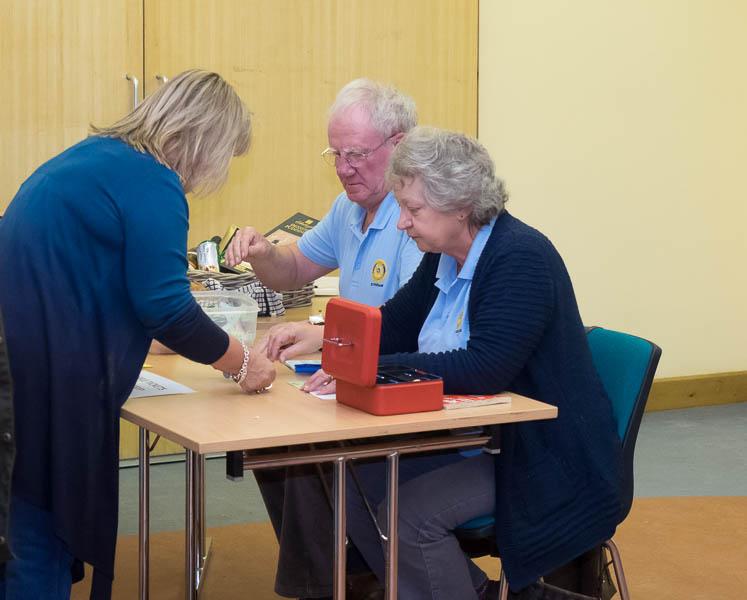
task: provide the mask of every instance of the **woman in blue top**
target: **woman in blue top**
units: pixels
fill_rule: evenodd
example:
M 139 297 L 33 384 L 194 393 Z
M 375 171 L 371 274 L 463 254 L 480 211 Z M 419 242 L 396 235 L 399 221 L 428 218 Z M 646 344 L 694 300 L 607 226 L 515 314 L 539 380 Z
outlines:
M 245 391 L 266 387 L 274 378 L 274 368 L 261 353 L 253 353 L 214 324 L 191 297 L 186 272 L 188 209 L 185 192 L 211 192 L 223 183 L 232 157 L 248 151 L 251 130 L 249 112 L 231 86 L 215 73 L 188 71 L 170 80 L 129 115 L 109 128 L 93 129 L 93 135 L 39 167 L 20 188 L 0 224 L 0 306 L 4 315 L 14 389 L 17 451 L 11 499 L 10 546 L 16 558 L 9 562 L 0 583 L 0 599 L 56 599 L 69 597 L 72 580 L 82 577 L 82 561 L 94 566 L 91 598 L 110 598 L 117 524 L 119 413 L 134 385 L 153 338 L 186 357 L 231 374 Z
M 504 427 L 500 441 L 501 453 L 464 456 L 456 451 L 401 458 L 399 514 L 399 597 L 406 600 L 489 598 L 495 589 L 483 572 L 465 557 L 452 531 L 462 523 L 485 514 L 495 513 L 497 544 L 511 587 L 518 590 L 612 535 L 618 522 L 620 445 L 615 429 L 610 403 L 596 374 L 568 274 L 557 251 L 544 236 L 504 211 L 506 194 L 487 152 L 478 142 L 458 133 L 416 127 L 396 146 L 388 174 L 401 209 L 399 227 L 407 232 L 427 254 L 410 281 L 382 309 L 381 364 L 407 364 L 442 376 L 446 393 L 495 393 L 508 390 L 559 406 L 558 419 Z M 348 504 L 348 534 L 381 581 L 385 564 L 378 534 L 352 481 Z M 378 460 L 356 463 L 367 497 L 379 504 L 379 517 L 384 523 L 385 464 Z

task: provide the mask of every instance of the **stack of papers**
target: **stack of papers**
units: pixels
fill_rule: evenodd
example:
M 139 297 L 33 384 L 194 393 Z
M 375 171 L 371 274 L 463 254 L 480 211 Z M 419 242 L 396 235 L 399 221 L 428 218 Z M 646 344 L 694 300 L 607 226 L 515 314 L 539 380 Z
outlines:
M 339 277 L 325 276 L 315 280 L 314 285 L 314 294 L 317 296 L 339 296 Z
M 486 405 L 497 404 L 506 404 L 511 402 L 511 396 L 505 395 L 445 395 L 443 400 L 444 408 L 448 410 L 460 408 L 468 408 Z

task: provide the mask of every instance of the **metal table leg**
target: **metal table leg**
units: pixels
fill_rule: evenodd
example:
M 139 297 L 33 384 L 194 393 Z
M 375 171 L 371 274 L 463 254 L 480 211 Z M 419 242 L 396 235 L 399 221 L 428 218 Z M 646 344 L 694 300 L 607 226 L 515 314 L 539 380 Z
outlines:
M 206 521 L 205 512 L 205 456 L 186 449 L 186 462 L 185 466 L 186 476 L 185 525 L 186 536 L 185 543 L 185 582 L 186 588 L 185 597 L 189 600 L 194 600 L 200 597 L 210 554 L 211 540 L 205 536 Z
M 198 552 L 196 503 L 197 485 L 196 463 L 200 458 L 192 451 L 187 449 L 185 469 L 186 480 L 185 529 L 186 533 L 185 546 L 185 600 L 196 600 L 198 587 Z
M 198 508 L 196 512 L 198 520 L 198 558 L 200 571 L 203 569 L 207 560 L 207 552 L 205 532 L 206 525 L 205 508 L 205 455 L 200 455 L 197 460 L 197 482 L 198 488 L 196 498 L 198 504 Z
M 345 486 L 345 457 L 337 457 L 333 464 L 334 506 L 334 570 L 333 599 L 338 600 L 344 600 L 345 596 L 346 570 L 346 509 Z
M 501 574 L 499 588 L 499 594 L 498 596 L 499 600 L 507 600 L 508 596 L 509 588 L 508 582 L 505 574 L 505 570 L 501 567 Z
M 149 439 L 149 431 L 141 426 L 139 432 L 139 525 L 138 529 L 139 551 L 139 566 L 138 599 L 143 600 L 148 600 L 149 596 L 149 484 L 150 480 L 149 463 L 150 452 Z
M 385 546 L 386 552 L 385 595 L 386 600 L 397 600 L 398 570 L 398 500 L 399 452 L 395 451 L 387 455 L 387 512 L 388 516 L 387 537 Z

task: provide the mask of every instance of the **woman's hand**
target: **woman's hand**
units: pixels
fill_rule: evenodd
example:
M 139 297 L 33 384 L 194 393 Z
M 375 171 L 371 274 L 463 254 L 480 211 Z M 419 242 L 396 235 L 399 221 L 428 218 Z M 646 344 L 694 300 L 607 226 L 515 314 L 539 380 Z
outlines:
M 313 392 L 325 394 L 332 394 L 336 393 L 336 383 L 334 378 L 326 373 L 321 368 L 318 371 L 309 377 L 309 378 L 301 389 L 306 392 Z
M 304 322 L 292 322 L 277 325 L 271 328 L 265 337 L 257 344 L 257 350 L 265 353 L 270 360 L 277 360 L 284 361 L 296 356 L 312 354 L 319 351 L 322 345 L 323 327 Z
M 239 384 L 242 390 L 246 392 L 253 392 L 260 391 L 270 386 L 276 377 L 276 372 L 273 363 L 265 356 L 264 352 L 258 351 L 256 347 L 250 351 L 246 377 Z

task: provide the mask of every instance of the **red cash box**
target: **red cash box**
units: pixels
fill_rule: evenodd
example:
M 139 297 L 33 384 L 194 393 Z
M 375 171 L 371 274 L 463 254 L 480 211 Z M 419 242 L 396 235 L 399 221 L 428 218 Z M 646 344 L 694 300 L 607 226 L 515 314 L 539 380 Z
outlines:
M 322 360 L 322 369 L 336 379 L 336 397 L 338 402 L 377 415 L 388 415 L 441 410 L 443 406 L 443 382 L 439 376 L 406 366 L 378 366 L 381 326 L 381 311 L 377 308 L 344 299 L 336 298 L 329 301 L 326 308 Z

